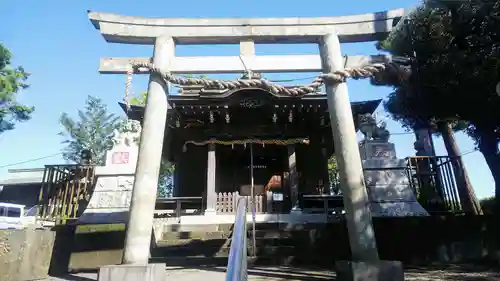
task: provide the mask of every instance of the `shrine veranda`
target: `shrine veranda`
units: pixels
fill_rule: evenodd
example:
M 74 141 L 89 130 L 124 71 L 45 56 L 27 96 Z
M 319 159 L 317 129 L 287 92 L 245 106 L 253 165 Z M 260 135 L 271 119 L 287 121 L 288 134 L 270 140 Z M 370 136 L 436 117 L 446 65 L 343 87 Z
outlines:
M 347 219 L 353 257 L 364 259 L 377 259 L 376 246 L 372 235 L 371 214 L 393 216 L 428 215 L 417 202 L 404 173 L 386 171 L 404 169 L 404 160 L 396 158 L 393 144 L 385 140 L 367 138 L 359 148 L 356 136 L 356 129 L 375 130 L 358 122 L 359 116 L 372 114 L 382 101 L 378 100 L 350 103 L 346 83 L 326 84 L 326 93 L 316 92 L 295 96 L 274 93 L 262 88 L 221 89 L 217 90 L 196 85 L 183 87 L 180 94 L 169 93 L 167 83 L 157 74 L 150 74 L 146 107 L 121 104 L 130 119 L 141 121 L 142 127 L 140 147 L 119 142 L 108 154 L 107 166 L 97 171 L 98 181 L 88 207 L 80 219 L 80 223 L 128 222 L 124 260 L 127 264 L 147 261 L 151 234 L 147 224 L 162 232 L 163 227 L 152 221 L 155 210 L 156 190 L 160 160 L 165 159 L 175 164 L 174 191 L 175 200 L 200 198 L 200 204 L 186 203 L 196 214 L 185 213 L 163 223 L 185 225 L 233 223 L 234 209 L 238 196 L 257 196 L 252 218 L 261 222 L 284 221 L 290 222 L 323 221 L 334 213 Z M 110 74 L 129 74 L 134 63 L 152 62 L 157 69 L 173 74 L 257 73 L 288 72 L 317 72 L 330 73 L 389 61 L 387 56 L 342 56 L 339 43 L 374 41 L 384 38 L 405 11 L 401 9 L 377 13 L 352 16 L 316 18 L 226 19 L 153 19 L 89 12 L 89 18 L 108 43 L 151 44 L 155 45 L 153 58 L 102 58 L 99 72 Z M 340 213 L 325 205 L 322 213 L 316 214 L 304 203 L 306 198 L 331 196 L 326 160 L 334 153 L 339 166 L 339 186 L 343 193 L 337 206 L 338 198 L 330 198 Z M 240 56 L 212 57 L 175 57 L 175 46 L 183 44 L 240 44 Z M 320 55 L 255 56 L 255 43 L 318 43 Z M 113 153 L 130 153 L 130 161 L 121 164 L 113 162 Z M 150 73 L 149 69 L 141 67 L 134 69 L 135 74 Z M 99 201 L 101 197 L 122 198 L 115 200 Z M 107 177 L 108 182 L 100 181 L 99 172 Z M 355 220 L 355 213 L 367 214 Z M 115 174 L 114 182 L 108 177 Z

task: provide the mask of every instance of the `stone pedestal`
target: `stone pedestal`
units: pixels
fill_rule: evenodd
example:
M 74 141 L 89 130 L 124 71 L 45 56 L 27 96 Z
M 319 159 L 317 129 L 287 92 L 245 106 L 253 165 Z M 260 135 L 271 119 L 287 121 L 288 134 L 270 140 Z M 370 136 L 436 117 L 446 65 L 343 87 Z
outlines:
M 379 261 L 367 262 L 340 261 L 336 263 L 336 280 L 339 281 L 404 281 L 404 271 L 402 263 L 398 261 L 387 261 L 381 260 Z
M 138 281 L 136 280 L 145 281 L 166 281 L 166 269 L 165 264 L 149 264 L 143 265 L 127 264 L 124 265 L 112 265 L 101 267 L 98 274 L 98 281 Z
M 399 216 L 428 216 L 427 211 L 417 202 L 416 197 L 410 185 L 407 173 L 405 160 L 397 158 L 394 144 L 389 142 L 369 140 L 369 141 L 364 140 L 360 147 L 360 152 L 363 162 L 364 175 L 368 190 L 373 216 L 388 216 L 392 217 Z

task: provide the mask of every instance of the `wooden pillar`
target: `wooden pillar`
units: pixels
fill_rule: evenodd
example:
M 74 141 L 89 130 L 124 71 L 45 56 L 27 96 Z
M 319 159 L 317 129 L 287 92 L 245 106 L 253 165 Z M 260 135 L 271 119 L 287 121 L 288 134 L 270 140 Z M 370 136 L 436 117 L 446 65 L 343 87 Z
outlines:
M 293 145 L 289 145 L 287 146 L 288 152 L 288 158 L 289 176 L 288 181 L 290 189 L 290 195 L 292 207 L 292 211 L 300 212 L 301 210 L 299 204 L 298 181 L 298 175 L 296 163 L 296 157 L 295 146 Z
M 211 215 L 215 214 L 216 210 L 216 202 L 217 198 L 216 191 L 216 163 L 215 144 L 211 142 L 208 146 L 208 151 L 207 174 L 207 178 L 206 201 L 206 206 L 205 215 Z
M 139 149 L 138 158 L 131 201 L 129 219 L 127 227 L 123 259 L 123 263 L 144 265 L 148 264 L 153 223 L 153 219 L 156 199 L 161 159 L 168 105 L 167 100 L 168 86 L 161 77 L 151 74 L 149 84 Z M 175 44 L 171 37 L 157 37 L 155 43 L 153 61 L 155 65 L 164 71 L 169 69 L 169 62 L 174 55 Z
M 180 168 L 179 161 L 176 163 L 176 167 L 174 171 L 173 178 L 173 187 L 172 196 L 175 197 L 180 197 L 179 193 L 180 189 L 180 170 L 183 168 Z
M 321 172 L 321 176 L 323 183 L 323 194 L 330 194 L 330 184 L 329 179 L 328 160 L 327 150 L 323 143 L 323 145 L 321 149 L 321 162 L 322 160 L 321 168 L 322 166 Z
M 367 191 L 365 184 L 361 160 L 357 140 L 351 107 L 346 82 L 334 85 L 326 85 L 327 99 L 328 107 L 335 146 L 335 152 L 339 169 L 340 188 L 342 189 L 352 257 L 354 261 L 379 261 L 371 214 Z M 339 39 L 337 34 L 330 33 L 322 37 L 320 43 L 320 54 L 324 73 L 327 73 L 339 70 L 343 70 L 344 66 L 341 52 Z

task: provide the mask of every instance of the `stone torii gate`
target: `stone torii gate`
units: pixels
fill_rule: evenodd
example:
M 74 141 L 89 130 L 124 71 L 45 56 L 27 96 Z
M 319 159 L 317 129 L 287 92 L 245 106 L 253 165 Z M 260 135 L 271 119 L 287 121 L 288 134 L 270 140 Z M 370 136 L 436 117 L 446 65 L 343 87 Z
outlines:
M 152 19 L 94 12 L 89 12 L 89 18 L 107 42 L 114 43 L 154 45 L 153 63 L 160 71 L 175 74 L 244 73 L 247 69 L 259 73 L 282 72 L 318 72 L 329 73 L 386 61 L 385 56 L 359 56 L 342 58 L 340 43 L 374 41 L 385 38 L 395 21 L 403 16 L 404 10 L 399 9 L 371 14 L 337 17 L 307 18 L 202 19 Z M 344 202 L 353 262 L 343 263 L 351 278 L 381 276 L 389 271 L 391 281 L 402 277 L 401 263 L 380 261 L 378 255 L 361 161 L 346 83 L 326 86 L 328 105 L 339 168 L 340 183 L 344 196 Z M 148 263 L 154 207 L 167 112 L 169 106 L 167 101 L 168 89 L 164 79 L 158 75 L 150 75 L 147 99 L 142 131 L 123 260 L 124 266 L 113 269 L 118 271 L 141 267 L 146 271 L 155 271 L 157 275 L 161 271 Z M 175 44 L 240 44 L 240 56 L 216 57 L 175 57 Z M 255 43 L 318 43 L 320 55 L 255 56 Z M 130 72 L 131 65 L 135 63 L 149 63 L 151 58 L 102 58 L 100 64 L 100 73 L 123 74 Z M 137 68 L 135 73 L 150 73 L 148 68 Z M 143 274 L 145 280 L 156 280 Z

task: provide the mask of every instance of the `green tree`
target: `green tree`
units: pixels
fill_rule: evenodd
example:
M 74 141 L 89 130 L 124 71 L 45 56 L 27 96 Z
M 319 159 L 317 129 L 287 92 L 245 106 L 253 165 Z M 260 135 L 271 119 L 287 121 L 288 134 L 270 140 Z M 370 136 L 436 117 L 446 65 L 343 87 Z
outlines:
M 28 84 L 26 84 L 29 74 L 25 72 L 22 67 L 15 68 L 11 66 L 11 62 L 12 54 L 5 46 L 0 43 L 0 134 L 6 131 L 13 130 L 15 127 L 15 123 L 29 120 L 35 107 L 31 107 L 20 104 L 16 99 L 16 94 L 22 89 L 28 88 Z
M 103 103 L 101 99 L 92 96 L 88 96 L 83 110 L 78 110 L 78 119 L 71 118 L 67 113 L 63 113 L 60 118 L 60 123 L 63 127 L 63 131 L 59 133 L 65 139 L 62 143 L 66 145 L 63 151 L 63 155 L 64 159 L 77 163 L 81 163 L 81 152 L 86 149 L 91 150 L 92 156 L 91 164 L 100 165 L 105 165 L 106 152 L 113 147 L 113 141 L 114 131 L 122 127 L 123 121 L 120 117 L 108 112 L 107 106 Z
M 175 166 L 171 163 L 164 159 L 163 158 L 161 162 L 160 171 L 158 185 L 157 196 L 162 198 L 166 197 L 170 197 L 173 195 L 174 177 Z M 138 105 L 145 106 L 147 97 L 147 92 L 144 92 L 139 95 L 132 97 L 129 102 L 133 105 Z M 138 144 L 140 140 L 137 140 Z
M 139 95 L 134 96 L 133 95 L 129 101 L 129 103 L 132 105 L 140 105 L 144 106 L 146 104 L 147 92 L 144 92 Z
M 489 215 L 493 214 L 494 213 L 495 201 L 495 197 L 489 197 L 487 198 L 481 199 L 480 202 L 484 214 Z
M 330 189 L 330 192 L 338 193 L 340 190 L 339 181 L 338 168 L 335 156 L 331 156 L 328 160 L 328 173 Z
M 500 1 L 495 1 L 468 3 L 457 5 L 452 10 L 422 6 L 409 14 L 407 19 L 400 22 L 386 40 L 378 44 L 379 48 L 399 56 L 412 56 L 416 54 L 413 64 L 412 73 L 407 81 L 401 81 L 392 77 L 385 77 L 387 84 L 394 86 L 395 90 L 384 104 L 395 120 L 399 121 L 408 128 L 423 123 L 430 123 L 441 127 L 441 132 L 445 133 L 450 126 L 456 129 L 461 129 L 465 127 L 465 131 L 473 138 L 492 172 L 496 187 L 496 196 L 500 198 L 500 155 L 498 145 L 500 138 L 500 98 L 495 92 L 495 86 L 500 80 L 500 49 L 498 45 L 500 35 L 497 31 L 500 24 Z

